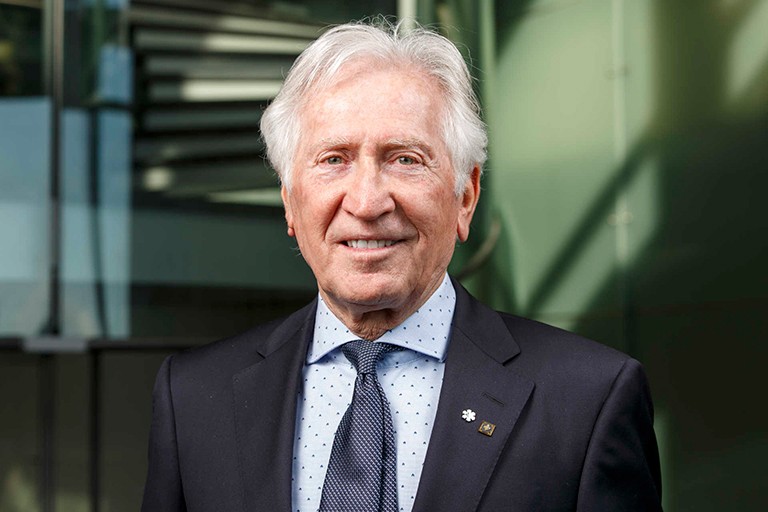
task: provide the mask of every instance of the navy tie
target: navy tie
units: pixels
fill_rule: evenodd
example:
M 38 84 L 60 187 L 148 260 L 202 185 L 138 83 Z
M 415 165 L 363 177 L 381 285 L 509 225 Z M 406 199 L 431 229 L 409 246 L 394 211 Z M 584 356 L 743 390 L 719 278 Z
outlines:
M 358 340 L 343 345 L 341 350 L 359 372 L 355 382 L 353 397 L 349 407 L 343 417 L 336 432 L 321 497 L 319 512 L 398 512 L 396 464 L 396 451 L 393 427 L 389 405 L 376 374 L 377 363 L 384 353 L 400 350 L 402 348 L 389 344 Z

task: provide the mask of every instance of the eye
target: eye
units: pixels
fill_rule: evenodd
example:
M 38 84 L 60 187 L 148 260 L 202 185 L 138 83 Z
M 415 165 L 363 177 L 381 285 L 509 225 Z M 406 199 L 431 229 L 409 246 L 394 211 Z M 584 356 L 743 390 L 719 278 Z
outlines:
M 407 166 L 415 165 L 417 162 L 415 158 L 408 156 L 399 156 L 397 159 L 398 164 L 402 165 Z
M 337 155 L 335 156 L 330 156 L 325 159 L 325 163 L 329 164 L 330 165 L 340 165 L 344 162 L 342 157 Z

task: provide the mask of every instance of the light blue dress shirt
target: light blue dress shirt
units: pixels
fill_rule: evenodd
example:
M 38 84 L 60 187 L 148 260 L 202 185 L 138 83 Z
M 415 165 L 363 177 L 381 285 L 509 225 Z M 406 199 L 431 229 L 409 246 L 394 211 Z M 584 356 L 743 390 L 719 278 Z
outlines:
M 376 341 L 402 346 L 406 350 L 384 354 L 378 365 L 377 374 L 391 407 L 397 450 L 398 503 L 401 511 L 411 512 L 413 505 L 435 417 L 444 371 L 444 363 L 456 299 L 452 283 L 446 275 L 438 288 L 422 307 L 397 327 L 388 331 Z M 293 511 L 298 512 L 316 512 L 319 507 L 322 489 L 336 429 L 352 398 L 356 371 L 340 350 L 341 345 L 359 338 L 349 331 L 320 298 L 318 302 L 314 334 L 303 370 L 303 381 L 298 400 L 293 466 Z

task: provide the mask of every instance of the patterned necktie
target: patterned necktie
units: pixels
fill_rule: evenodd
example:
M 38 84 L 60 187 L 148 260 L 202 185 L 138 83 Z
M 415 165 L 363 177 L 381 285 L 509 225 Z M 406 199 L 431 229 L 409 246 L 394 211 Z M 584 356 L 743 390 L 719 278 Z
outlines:
M 393 426 L 388 402 L 376 374 L 376 366 L 383 353 L 396 351 L 402 348 L 388 344 L 359 340 L 342 345 L 341 350 L 359 372 L 355 382 L 353 398 L 336 431 L 323 488 L 319 512 L 394 512 L 398 511 L 396 464 L 396 451 Z

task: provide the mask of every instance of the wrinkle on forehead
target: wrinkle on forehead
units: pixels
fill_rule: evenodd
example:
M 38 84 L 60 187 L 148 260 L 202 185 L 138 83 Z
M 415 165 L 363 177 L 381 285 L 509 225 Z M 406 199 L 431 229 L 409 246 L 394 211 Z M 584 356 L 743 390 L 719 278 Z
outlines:
M 426 152 L 432 158 L 434 151 L 433 146 L 424 140 L 417 138 L 390 138 L 380 142 L 379 146 L 384 149 L 419 149 Z M 326 137 L 314 143 L 308 148 L 312 153 L 324 148 L 349 147 L 355 145 L 350 137 Z
M 397 62 L 387 57 L 375 55 L 365 55 L 344 63 L 331 74 L 324 75 L 325 81 L 313 80 L 302 93 L 302 97 L 299 104 L 302 111 L 312 104 L 315 98 L 331 89 L 342 86 L 345 82 L 354 81 L 360 76 L 373 72 L 392 71 L 411 76 L 419 76 L 427 83 L 438 91 L 440 97 L 444 97 L 444 88 L 438 77 L 432 75 L 418 63 L 410 62 Z

